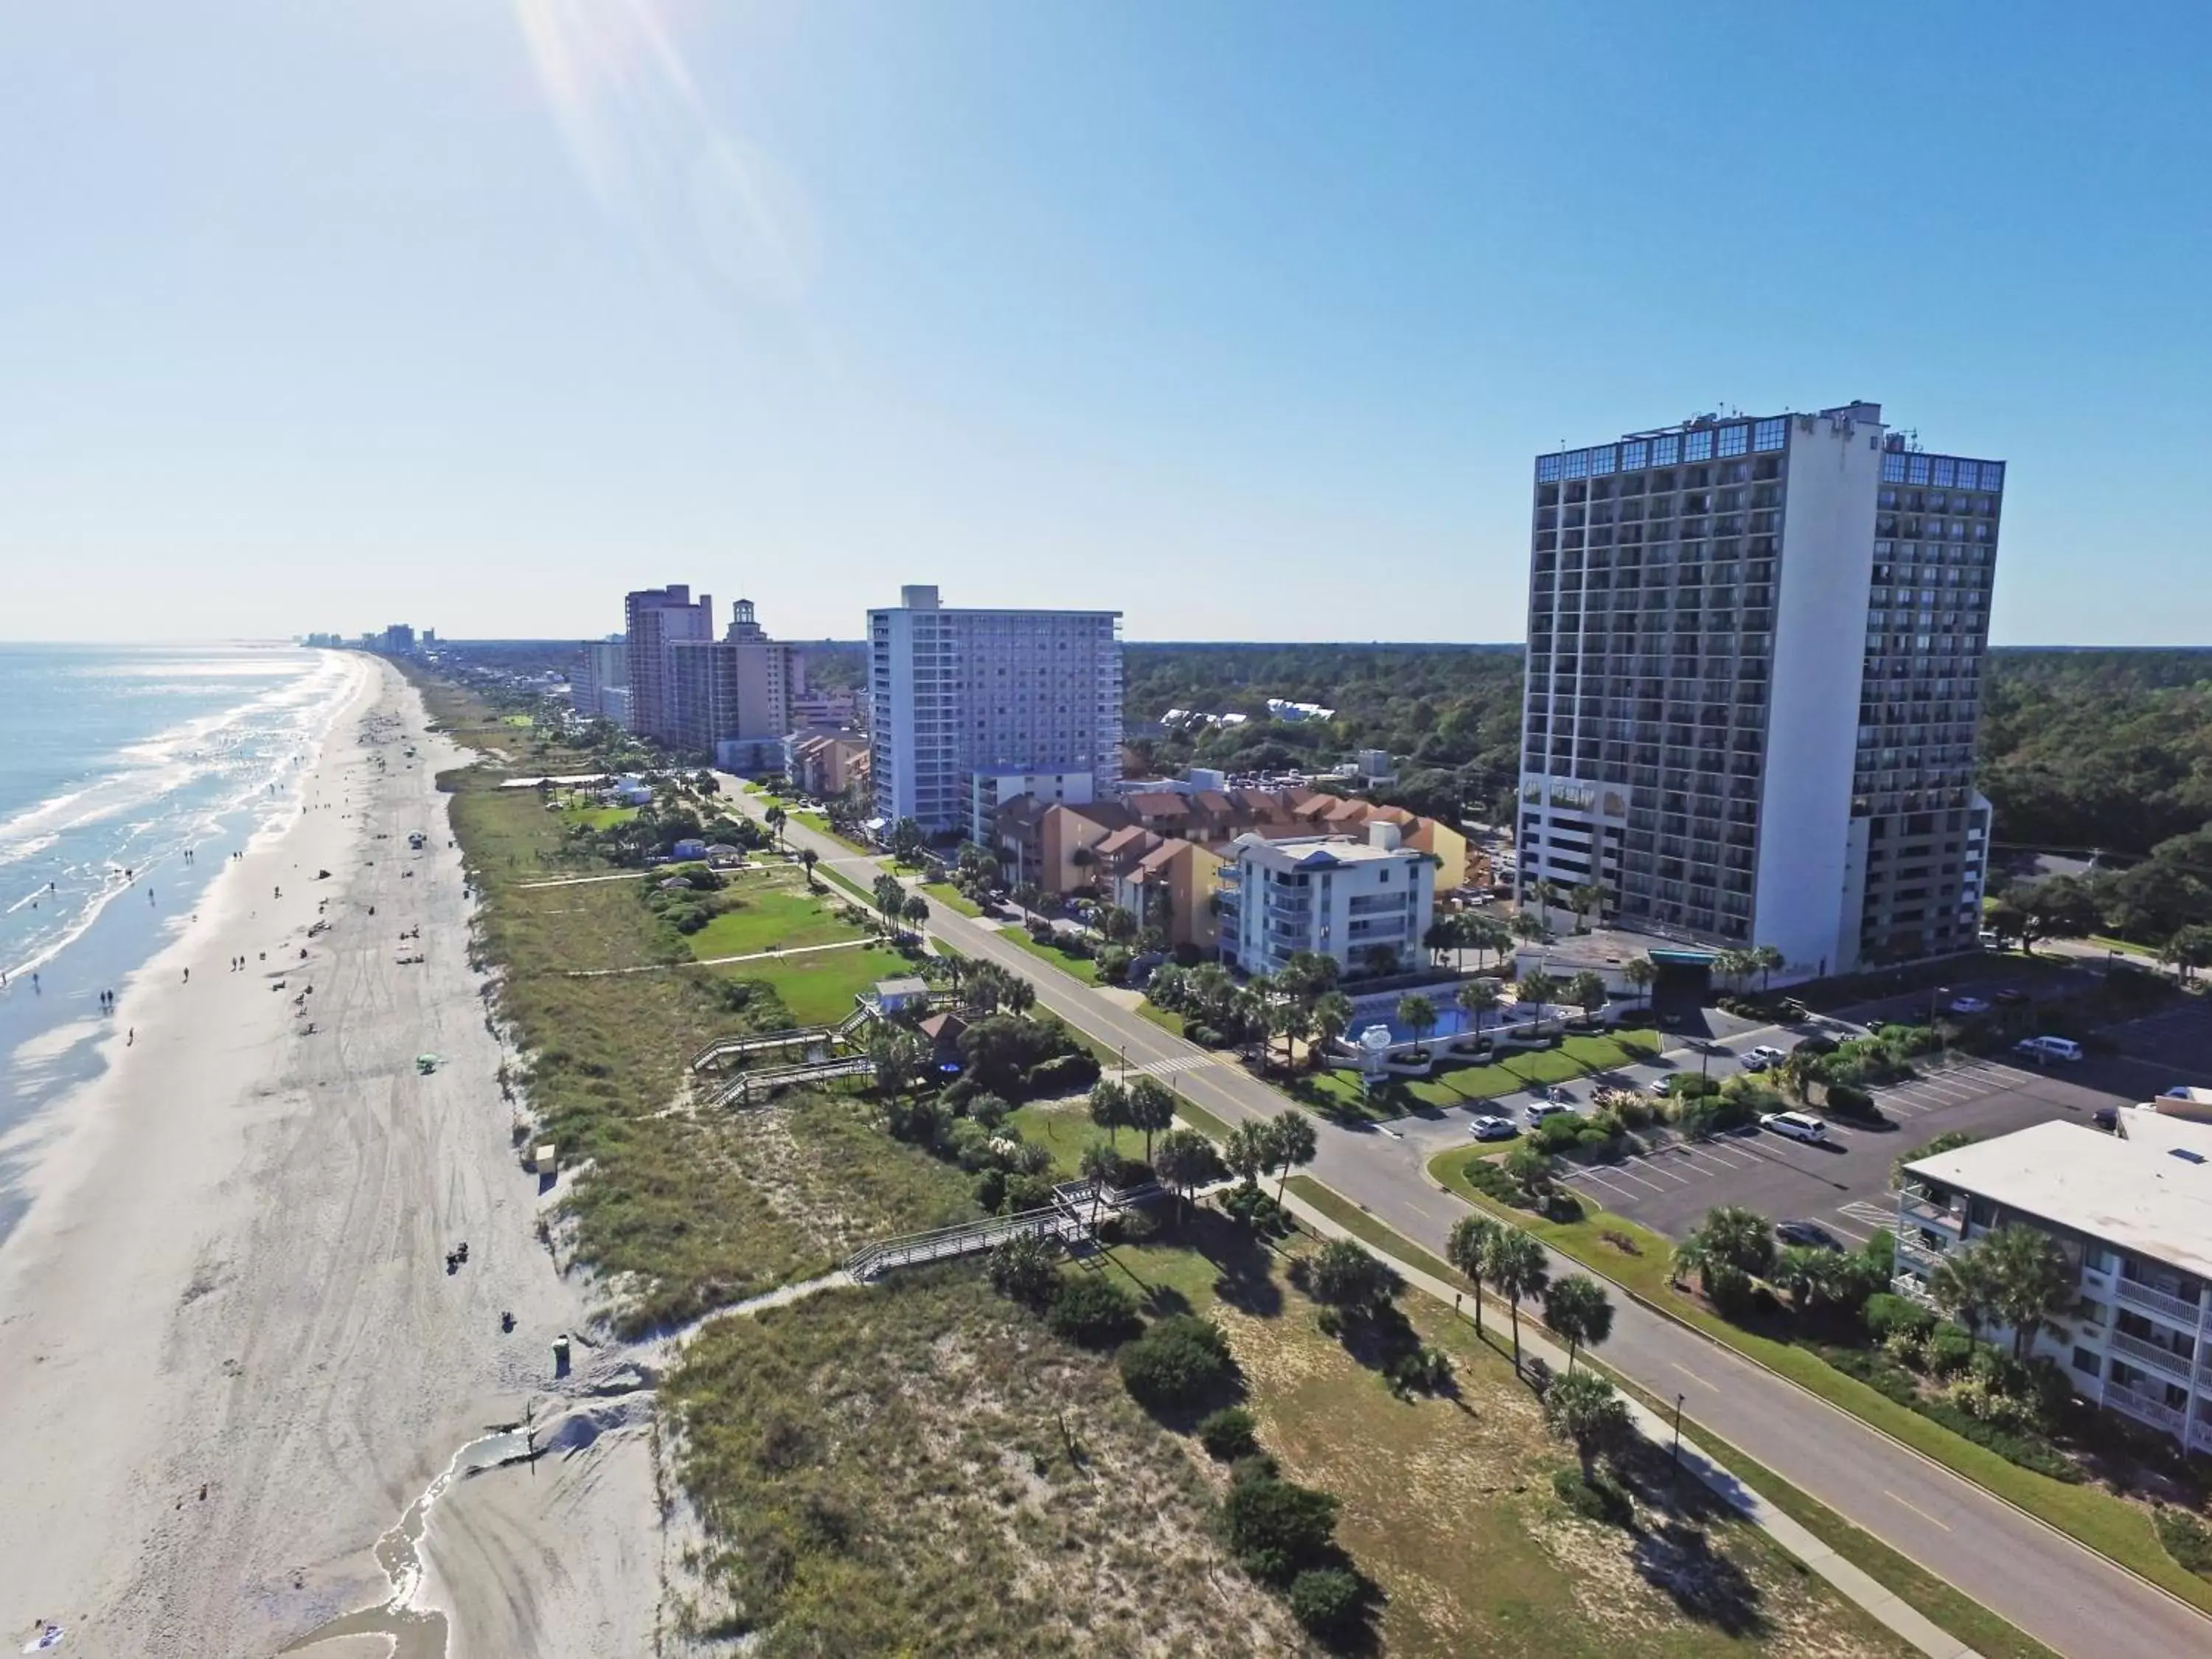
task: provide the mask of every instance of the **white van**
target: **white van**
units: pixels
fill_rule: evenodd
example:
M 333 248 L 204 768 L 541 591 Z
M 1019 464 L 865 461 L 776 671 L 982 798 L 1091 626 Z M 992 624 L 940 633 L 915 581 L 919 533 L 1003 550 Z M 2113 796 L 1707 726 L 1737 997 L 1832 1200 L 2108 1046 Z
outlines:
M 2039 1036 L 2020 1042 L 2015 1046 L 2015 1052 L 2025 1057 L 2042 1062 L 2055 1060 L 2073 1062 L 2082 1060 L 2084 1051 L 2076 1041 L 2056 1036 Z
M 1818 1144 L 1825 1141 L 1826 1133 L 1825 1121 L 1810 1115 L 1794 1111 L 1778 1111 L 1763 1115 L 1759 1120 L 1760 1127 L 1767 1131 L 1808 1143 Z

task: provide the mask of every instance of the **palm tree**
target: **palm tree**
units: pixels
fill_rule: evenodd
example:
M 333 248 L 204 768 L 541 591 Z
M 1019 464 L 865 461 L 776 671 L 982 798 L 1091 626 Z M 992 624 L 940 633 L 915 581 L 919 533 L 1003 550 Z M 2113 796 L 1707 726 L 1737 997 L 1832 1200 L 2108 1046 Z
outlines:
M 785 810 L 779 805 L 771 805 L 766 811 L 763 816 L 765 823 L 770 831 L 773 839 L 780 851 L 782 844 L 782 833 L 786 820 Z
M 1266 1121 L 1273 1160 L 1279 1168 L 1278 1204 L 1282 1202 L 1290 1169 L 1310 1163 L 1317 1153 L 1317 1139 L 1313 1122 L 1304 1113 L 1291 1108 Z
M 1079 1173 L 1092 1184 L 1091 1221 L 1095 1230 L 1103 1192 L 1107 1185 L 1118 1178 L 1121 1164 L 1120 1154 L 1109 1139 L 1091 1141 L 1084 1150 L 1079 1164 Z
M 1598 1346 L 1610 1335 L 1613 1309 L 1605 1292 L 1595 1279 L 1584 1274 L 1571 1274 L 1551 1284 L 1543 1293 L 1546 1325 L 1569 1343 L 1570 1357 L 1569 1374 L 1572 1376 L 1576 1355 L 1581 1345 Z
M 1309 1039 L 1313 1033 L 1313 1018 L 1308 1008 L 1297 1002 L 1285 1002 L 1275 1006 L 1270 1012 L 1270 1029 L 1285 1039 L 1285 1064 L 1286 1071 L 1291 1067 L 1296 1042 Z
M 1649 1007 L 1650 991 L 1658 975 L 1656 968 L 1645 957 L 1636 957 L 1629 961 L 1622 969 L 1623 976 L 1628 984 L 1638 992 L 1642 1004 Z
M 1176 1127 L 1162 1137 L 1152 1161 L 1158 1176 L 1178 1195 L 1178 1219 L 1182 1219 L 1192 1191 L 1213 1164 L 1214 1152 L 1209 1143 L 1194 1130 Z
M 1484 1247 L 1481 1258 L 1481 1279 L 1509 1301 L 1511 1311 L 1515 1368 L 1520 1370 L 1521 1351 L 1518 1326 L 1519 1302 L 1523 1297 L 1540 1295 L 1548 1284 L 1549 1275 L 1545 1251 L 1534 1237 L 1515 1228 L 1501 1227 Z
M 1146 1161 L 1150 1163 L 1154 1136 L 1174 1127 L 1176 1097 L 1166 1085 L 1150 1075 L 1139 1074 L 1127 1086 L 1123 1121 L 1145 1135 Z
M 1412 1032 L 1417 1045 L 1423 1043 L 1428 1034 L 1434 1030 L 1438 1021 L 1438 1014 L 1434 1004 L 1428 997 L 1416 994 L 1410 994 L 1399 999 L 1395 1012 L 1399 1022 Z
M 1559 905 L 1561 898 L 1560 890 L 1556 884 L 1547 878 L 1536 882 L 1531 890 L 1539 908 L 1540 915 L 1548 929 L 1549 922 L 1548 911 Z
M 923 897 L 917 894 L 906 898 L 902 908 L 902 917 L 919 933 L 926 925 L 931 915 L 930 906 Z
M 1024 882 L 1017 887 L 1012 896 L 1016 903 L 1023 910 L 1024 921 L 1030 919 L 1042 904 L 1043 897 L 1042 890 L 1035 882 Z
M 1594 910 L 1601 912 L 1605 889 L 1595 884 L 1584 883 L 1574 886 L 1570 894 L 1571 905 L 1578 927 L 1585 925 L 1588 913 Z
M 1323 1050 L 1344 1036 L 1354 1016 L 1351 1001 L 1342 992 L 1330 990 L 1316 1000 L 1310 1015 L 1313 1040 Z
M 1479 1337 L 1483 1330 L 1482 1263 L 1488 1240 L 1500 1230 L 1501 1224 L 1486 1215 L 1472 1214 L 1462 1218 L 1455 1225 L 1448 1241 L 1448 1260 L 1474 1285 L 1475 1322 Z
M 1472 1018 L 1474 1036 L 1480 1037 L 1486 1016 L 1496 1010 L 1504 1002 L 1502 989 L 1496 980 L 1486 978 L 1478 978 L 1461 984 L 1455 994 L 1456 1004 Z
M 1763 994 L 1771 988 L 1771 974 L 1788 966 L 1787 958 L 1778 948 L 1771 945 L 1756 945 L 1749 953 L 1750 965 L 1761 973 Z
M 1611 1381 L 1595 1373 L 1572 1373 L 1554 1382 L 1544 1395 L 1544 1420 L 1553 1433 L 1573 1444 L 1585 1485 L 1592 1480 L 1598 1455 L 1613 1454 L 1626 1443 L 1633 1430 L 1629 1413 Z
M 1519 982 L 1516 996 L 1516 1003 L 1534 1003 L 1535 1009 L 1535 1024 L 1537 1033 L 1540 1035 L 1547 1009 L 1562 993 L 1561 984 L 1554 976 L 1539 969 L 1523 975 Z
M 1272 1164 L 1273 1145 L 1266 1120 L 1248 1120 L 1231 1127 L 1223 1146 L 1224 1161 L 1243 1185 L 1256 1191 L 1259 1175 Z
M 2048 1234 L 2021 1223 L 2004 1224 L 1975 1242 L 1971 1252 L 1981 1257 L 1980 1270 L 1988 1275 L 1991 1309 L 2013 1329 L 2013 1358 L 2023 1360 L 2040 1333 L 2060 1328 L 2057 1317 L 2072 1304 L 2079 1291 L 2078 1273 L 2069 1267 L 2057 1240 Z
M 1524 942 L 1533 943 L 1547 939 L 1550 931 L 1540 918 L 1531 911 L 1522 910 L 1516 913 L 1506 925 L 1512 936 Z
M 812 848 L 801 848 L 799 857 L 804 869 L 807 888 L 811 891 L 818 890 L 814 872 L 819 859 L 819 853 Z
M 1970 1344 L 1978 1343 L 1980 1331 L 1990 1315 L 1996 1290 L 1986 1259 L 1978 1249 L 1966 1248 L 1943 1255 L 1929 1276 L 1929 1291 L 1940 1311 L 1968 1331 Z

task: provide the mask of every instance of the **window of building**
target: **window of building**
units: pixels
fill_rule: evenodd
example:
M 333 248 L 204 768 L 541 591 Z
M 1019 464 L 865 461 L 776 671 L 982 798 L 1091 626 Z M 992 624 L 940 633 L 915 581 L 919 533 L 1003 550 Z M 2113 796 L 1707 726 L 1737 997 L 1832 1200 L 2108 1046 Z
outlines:
M 1753 447 L 1759 453 L 1781 449 L 1786 441 L 1787 422 L 1785 418 L 1771 418 L 1759 422 L 1754 429 Z
M 1907 465 L 1906 482 L 1915 484 L 1927 484 L 1929 477 L 1929 458 L 1923 454 L 1908 454 L 1906 458 Z
M 1902 452 L 1886 452 L 1882 457 L 1881 478 L 1884 483 L 1905 483 L 1907 456 Z
M 1710 460 L 1712 455 L 1713 433 L 1710 428 L 1684 434 L 1685 446 L 1684 459 L 1689 461 Z
M 1536 460 L 1536 478 L 1540 483 L 1557 481 L 1562 475 L 1564 457 L 1553 454 L 1540 456 Z
M 1622 471 L 1634 471 L 1646 467 L 1649 460 L 1649 444 L 1644 441 L 1632 441 L 1622 444 L 1620 448 L 1620 463 Z
M 1933 459 L 1933 482 L 1938 485 L 1948 486 L 1955 483 L 1955 463 L 1951 458 L 1939 457 Z
M 1588 451 L 1570 452 L 1565 458 L 1565 477 L 1571 479 L 1582 478 L 1588 476 L 1589 455 Z
M 2001 490 L 2002 484 L 2003 467 L 2002 464 L 1985 460 L 1980 464 L 1980 488 L 1985 490 L 1994 492 Z
M 1750 429 L 1743 425 L 1723 428 L 1720 432 L 1718 453 L 1723 457 L 1739 456 L 1748 452 L 1750 439 Z
M 1971 490 L 1979 488 L 1979 469 L 1978 464 L 1972 461 L 1963 460 L 1957 463 L 1956 481 L 1960 488 Z
M 1616 448 L 1613 446 L 1601 446 L 1589 450 L 1589 469 L 1592 476 L 1608 476 L 1616 470 Z

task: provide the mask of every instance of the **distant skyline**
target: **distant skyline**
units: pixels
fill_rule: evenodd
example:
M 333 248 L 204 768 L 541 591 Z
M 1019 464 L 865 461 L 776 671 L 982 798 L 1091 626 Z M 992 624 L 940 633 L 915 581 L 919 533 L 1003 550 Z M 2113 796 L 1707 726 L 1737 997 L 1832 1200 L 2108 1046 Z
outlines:
M 1132 640 L 1518 641 L 1523 629 L 1530 458 L 1722 406 L 1760 412 L 1871 399 L 1936 449 L 2010 464 L 1992 635 L 1997 645 L 2212 643 L 2204 520 L 2188 494 L 2212 357 L 2201 291 L 2212 257 L 2212 110 L 2200 93 L 2212 12 L 2169 2 L 2112 18 L 2038 0 L 1917 9 L 1397 6 L 1038 6 L 983 0 L 710 5 L 702 0 L 385 0 L 371 7 L 86 3 L 0 16 L 0 640 L 260 638 L 405 621 L 452 637 L 592 637 L 619 629 L 623 591 L 672 581 L 756 605 L 779 638 L 848 638 L 905 583 L 937 583 L 946 602 L 1119 608 Z

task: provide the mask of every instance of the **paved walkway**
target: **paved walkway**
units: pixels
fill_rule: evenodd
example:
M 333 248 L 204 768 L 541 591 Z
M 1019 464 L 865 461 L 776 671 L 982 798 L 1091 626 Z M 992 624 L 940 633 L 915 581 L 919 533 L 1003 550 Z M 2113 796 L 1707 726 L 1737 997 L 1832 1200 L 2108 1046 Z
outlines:
M 1848 1599 L 1929 1659 L 1979 1659 L 1974 1650 L 1948 1634 L 1732 1474 L 1690 1437 L 1681 1437 L 1679 1461 L 1705 1486 Z M 1409 1285 L 1458 1310 L 1463 1292 L 1352 1233 L 1302 1199 L 1290 1195 L 1285 1205 L 1304 1227 L 1328 1237 L 1350 1238 L 1390 1264 Z M 1567 1352 L 1544 1336 L 1524 1305 L 1521 1343 L 1523 1352 L 1543 1360 L 1557 1374 L 1565 1374 L 1570 1362 Z M 1656 1445 L 1668 1445 L 1673 1437 L 1670 1423 L 1626 1391 L 1622 1395 L 1640 1432 Z M 1579 1363 L 1593 1363 L 1585 1351 Z
M 705 958 L 671 963 L 647 963 L 619 968 L 564 971 L 564 977 L 597 977 L 668 971 L 680 968 L 722 965 L 760 960 L 781 959 L 817 952 L 866 947 L 877 942 L 870 938 L 779 950 Z

